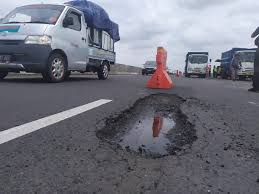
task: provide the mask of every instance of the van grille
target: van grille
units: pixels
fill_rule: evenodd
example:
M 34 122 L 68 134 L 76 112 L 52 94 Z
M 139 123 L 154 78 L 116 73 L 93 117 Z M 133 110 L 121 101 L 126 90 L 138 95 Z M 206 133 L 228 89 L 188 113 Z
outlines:
M 9 46 L 10 45 L 11 46 L 15 45 L 15 46 L 20 44 L 22 41 L 20 40 L 0 40 L 0 45 L 4 45 Z

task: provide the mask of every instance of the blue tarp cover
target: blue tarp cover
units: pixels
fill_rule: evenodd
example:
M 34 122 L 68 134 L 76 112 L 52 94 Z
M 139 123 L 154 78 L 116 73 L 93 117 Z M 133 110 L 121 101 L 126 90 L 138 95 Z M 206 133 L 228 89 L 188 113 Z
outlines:
M 66 3 L 64 3 L 72 6 L 83 12 L 85 17 L 86 22 L 89 27 L 92 27 L 106 31 L 112 38 L 115 42 L 116 42 L 120 40 L 119 29 L 119 25 L 110 20 L 109 16 L 105 10 L 103 8 L 96 4 L 90 1 L 84 0 L 74 0 Z

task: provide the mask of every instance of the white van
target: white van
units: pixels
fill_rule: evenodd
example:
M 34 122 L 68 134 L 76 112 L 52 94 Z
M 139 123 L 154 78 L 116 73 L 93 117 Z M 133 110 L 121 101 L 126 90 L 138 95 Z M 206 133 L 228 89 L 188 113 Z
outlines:
M 88 27 L 84 17 L 84 13 L 72 6 L 66 5 L 41 4 L 39 5 L 30 5 L 19 7 L 14 10 L 1 20 L 0 29 L 0 79 L 4 79 L 9 72 L 18 72 L 23 71 L 35 73 L 41 73 L 46 80 L 50 82 L 60 82 L 69 76 L 72 71 L 82 72 L 97 72 L 99 78 L 104 80 L 108 78 L 108 73 L 111 65 L 115 63 L 114 41 L 106 31 Z

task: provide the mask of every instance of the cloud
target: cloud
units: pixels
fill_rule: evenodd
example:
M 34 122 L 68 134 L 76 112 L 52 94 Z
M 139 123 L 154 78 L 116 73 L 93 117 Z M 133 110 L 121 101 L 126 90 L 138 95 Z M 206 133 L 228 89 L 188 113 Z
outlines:
M 219 6 L 223 6 L 227 4 L 235 2 L 232 0 L 201 0 L 177 0 L 177 4 L 178 3 L 180 7 L 185 8 L 192 10 L 197 10 L 197 11 L 208 8 L 208 7 Z
M 128 1 L 116 0 L 92 0 L 106 9 L 112 19 L 120 25 L 121 42 L 116 43 L 117 61 L 126 64 L 139 66 L 147 60 L 155 60 L 156 47 L 163 46 L 168 50 L 168 64 L 175 69 L 183 69 L 186 53 L 189 51 L 208 51 L 213 61 L 221 56 L 221 52 L 231 49 L 233 47 L 254 47 L 253 41 L 250 37 L 251 33 L 259 26 L 258 22 L 259 14 L 258 10 L 259 4 L 258 0 L 186 0 L 164 0 L 160 1 L 154 0 L 132 0 Z M 6 14 L 11 9 L 19 5 L 34 3 L 38 3 L 38 0 L 9 0 L 8 3 L 1 2 L 0 15 Z M 58 2 L 61 3 L 66 1 L 58 0 L 41 0 L 46 3 Z

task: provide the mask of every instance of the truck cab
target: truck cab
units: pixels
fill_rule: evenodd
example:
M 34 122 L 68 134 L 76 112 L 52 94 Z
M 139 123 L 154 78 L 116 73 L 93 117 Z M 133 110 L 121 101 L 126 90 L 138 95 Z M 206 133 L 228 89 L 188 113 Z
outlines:
M 246 78 L 252 78 L 252 77 L 254 74 L 254 63 L 256 50 L 245 50 L 241 51 L 237 51 L 236 54 L 239 54 L 241 62 L 241 66 L 238 72 L 238 76 L 240 80 L 242 80 Z
M 194 75 L 199 77 L 204 78 L 206 77 L 207 70 L 209 59 L 208 53 L 206 52 L 189 52 L 186 57 L 186 61 L 185 72 L 186 77 L 190 77 Z
M 50 82 L 60 82 L 69 76 L 71 72 L 97 72 L 99 79 L 107 79 L 110 66 L 115 63 L 115 57 L 114 46 L 115 40 L 113 40 L 110 34 L 104 30 L 91 28 L 86 22 L 85 14 L 80 10 L 75 7 L 66 4 L 62 5 L 48 4 L 38 4 L 19 7 L 9 13 L 6 17 L 2 19 L 0 26 L 0 79 L 2 79 L 10 72 L 18 72 L 22 71 L 34 73 L 41 73 L 46 80 Z M 96 38 L 96 33 L 98 38 Z
M 241 64 L 241 66 L 238 71 L 238 76 L 240 80 L 242 80 L 248 78 L 252 78 L 254 74 L 254 62 L 256 49 L 254 48 L 251 49 L 247 48 L 233 48 L 230 50 L 222 53 L 221 61 L 220 59 L 222 69 L 221 74 L 222 78 L 226 79 L 230 77 L 232 72 L 231 73 L 232 68 L 231 67 L 234 59 L 237 54 L 240 56 Z

